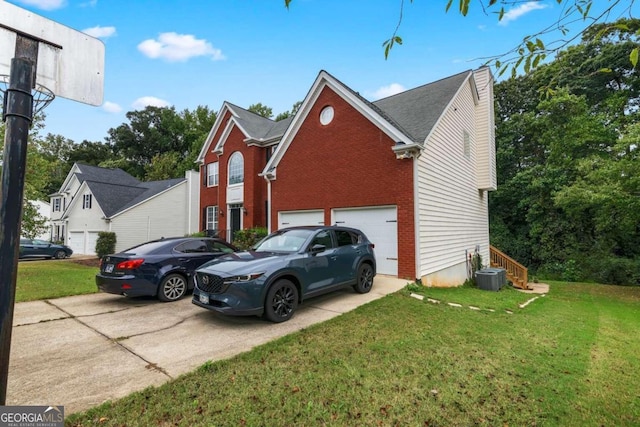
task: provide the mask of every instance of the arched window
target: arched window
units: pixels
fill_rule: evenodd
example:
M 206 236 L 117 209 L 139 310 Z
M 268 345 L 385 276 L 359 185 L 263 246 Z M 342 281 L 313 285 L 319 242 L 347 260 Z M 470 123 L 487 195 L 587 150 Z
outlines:
M 243 183 L 244 181 L 244 162 L 242 154 L 240 152 L 236 152 L 231 155 L 229 162 L 228 169 L 228 185 Z

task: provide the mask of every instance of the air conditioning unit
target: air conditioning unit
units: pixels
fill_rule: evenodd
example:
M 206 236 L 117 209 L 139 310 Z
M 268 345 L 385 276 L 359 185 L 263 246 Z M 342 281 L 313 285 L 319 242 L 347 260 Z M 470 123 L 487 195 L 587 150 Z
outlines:
M 506 270 L 501 268 L 485 268 L 487 269 L 478 270 L 476 273 L 476 283 L 479 289 L 493 291 L 499 291 L 502 287 L 506 285 L 507 281 L 506 276 Z

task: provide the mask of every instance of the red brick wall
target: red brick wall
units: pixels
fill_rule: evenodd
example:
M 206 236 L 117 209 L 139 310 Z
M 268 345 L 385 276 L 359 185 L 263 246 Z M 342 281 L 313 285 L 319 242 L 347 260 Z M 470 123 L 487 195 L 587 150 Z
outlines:
M 277 167 L 277 179 L 272 182 L 272 228 L 277 228 L 277 211 L 313 209 L 324 209 L 326 225 L 331 223 L 331 209 L 335 208 L 386 205 L 396 205 L 398 213 L 398 277 L 415 279 L 415 255 L 413 188 L 413 160 L 397 160 L 391 149 L 395 142 L 328 87 L 320 95 Z M 319 121 L 320 110 L 329 104 L 335 111 L 333 122 L 323 127 Z
M 217 205 L 224 215 L 219 217 L 219 229 L 226 229 L 228 211 L 227 213 L 226 195 L 228 162 L 231 155 L 236 151 L 240 151 L 244 158 L 244 206 L 247 212 L 243 219 L 243 228 L 250 228 L 256 226 L 266 227 L 266 215 L 264 206 L 267 198 L 267 185 L 265 180 L 258 176 L 266 164 L 266 148 L 249 146 L 243 141 L 247 138 L 238 127 L 234 126 L 224 143 L 223 154 L 219 156 L 211 152 L 225 128 L 227 120 L 232 116 L 228 112 L 216 134 L 209 150 L 205 156 L 205 163 L 201 168 L 200 217 L 200 226 L 202 230 L 205 226 L 204 209 L 208 206 Z M 206 165 L 215 161 L 219 162 L 219 185 L 215 187 L 206 187 Z

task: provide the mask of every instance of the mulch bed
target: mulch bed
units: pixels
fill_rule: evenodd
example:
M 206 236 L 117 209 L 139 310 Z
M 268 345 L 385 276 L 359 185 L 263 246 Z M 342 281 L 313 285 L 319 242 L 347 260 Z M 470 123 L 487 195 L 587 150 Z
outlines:
M 100 259 L 98 258 L 89 258 L 85 259 L 71 259 L 72 262 L 83 265 L 98 268 L 99 266 Z

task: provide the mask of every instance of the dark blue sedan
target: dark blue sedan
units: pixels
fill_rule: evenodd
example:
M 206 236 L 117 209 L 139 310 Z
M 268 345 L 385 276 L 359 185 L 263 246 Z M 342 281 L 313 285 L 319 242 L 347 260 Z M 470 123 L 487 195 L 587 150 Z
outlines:
M 252 251 L 230 254 L 207 263 L 196 271 L 193 303 L 204 308 L 228 315 L 263 315 L 272 322 L 284 322 L 292 317 L 299 303 L 307 298 L 351 286 L 359 293 L 366 293 L 371 290 L 376 270 L 374 246 L 361 231 L 351 228 L 332 226 L 313 226 L 288 228 L 274 232 L 257 244 Z
M 96 276 L 96 282 L 98 289 L 102 292 L 122 295 L 131 297 L 138 296 L 156 296 L 162 301 L 174 301 L 182 298 L 193 283 L 190 279 L 196 269 L 206 262 L 238 250 L 233 246 L 219 238 L 181 237 L 179 238 L 166 238 L 145 243 L 116 254 L 104 256 L 101 260 L 100 271 Z

